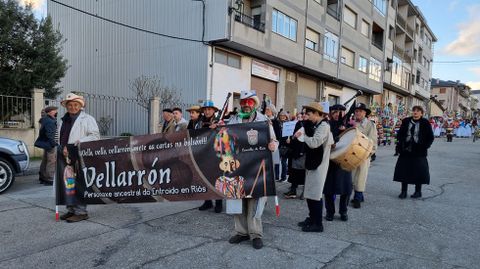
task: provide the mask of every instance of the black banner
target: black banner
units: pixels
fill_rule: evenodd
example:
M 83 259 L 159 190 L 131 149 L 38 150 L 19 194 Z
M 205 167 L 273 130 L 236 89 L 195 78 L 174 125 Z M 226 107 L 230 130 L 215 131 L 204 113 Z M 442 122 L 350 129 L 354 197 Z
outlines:
M 273 177 L 272 153 L 268 150 L 269 134 L 269 125 L 265 122 L 226 125 L 213 130 L 209 129 L 189 130 L 164 135 L 160 134 L 126 137 L 81 143 L 78 147 L 68 146 L 68 159 L 64 156 L 63 149 L 59 149 L 57 157 L 58 163 L 57 167 L 56 196 L 58 205 L 121 203 L 131 203 L 194 200 L 223 199 L 235 199 L 276 195 Z

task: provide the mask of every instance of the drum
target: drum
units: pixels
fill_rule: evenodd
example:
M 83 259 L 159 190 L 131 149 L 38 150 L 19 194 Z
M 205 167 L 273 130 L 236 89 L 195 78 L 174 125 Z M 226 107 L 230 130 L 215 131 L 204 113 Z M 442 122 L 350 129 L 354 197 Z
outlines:
M 373 141 L 363 134 L 356 128 L 349 128 L 342 133 L 339 140 L 336 144 L 335 149 L 331 151 L 330 158 L 333 161 L 339 164 L 341 168 L 347 171 L 351 171 L 358 167 L 369 157 L 373 150 Z

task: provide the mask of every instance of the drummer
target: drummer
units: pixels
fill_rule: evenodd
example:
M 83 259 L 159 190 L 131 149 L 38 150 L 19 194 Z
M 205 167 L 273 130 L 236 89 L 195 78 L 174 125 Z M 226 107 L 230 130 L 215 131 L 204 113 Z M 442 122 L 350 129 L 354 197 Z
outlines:
M 347 209 L 348 201 L 352 191 L 352 176 L 351 172 L 341 169 L 340 165 L 330 160 L 326 180 L 323 191 L 325 199 L 326 217 L 324 218 L 328 221 L 332 221 L 334 219 L 335 209 L 335 195 L 340 194 L 339 209 L 340 218 L 343 222 L 348 220 Z M 339 136 L 346 129 L 343 120 L 343 115 L 346 109 L 343 105 L 338 104 L 330 107 L 330 122 L 331 131 L 336 144 L 339 140 Z M 331 146 L 335 150 L 335 144 Z
M 372 140 L 373 144 L 372 154 L 374 154 L 376 150 L 377 146 L 377 131 L 374 123 L 371 122 L 367 117 L 371 112 L 364 103 L 357 103 L 355 108 L 354 115 L 355 120 L 354 124 L 357 129 L 362 133 Z M 370 158 L 367 158 L 361 165 L 352 171 L 352 176 L 354 192 L 354 196 L 351 202 L 354 208 L 361 208 L 361 202 L 364 202 L 364 196 L 363 194 L 365 190 L 368 173 L 368 171 L 370 164 Z

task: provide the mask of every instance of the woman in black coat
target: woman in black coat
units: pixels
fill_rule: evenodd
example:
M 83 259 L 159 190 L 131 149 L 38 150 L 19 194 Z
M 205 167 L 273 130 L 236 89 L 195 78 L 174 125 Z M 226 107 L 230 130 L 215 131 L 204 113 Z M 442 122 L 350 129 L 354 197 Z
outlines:
M 296 192 L 298 185 L 305 185 L 305 177 L 306 173 L 305 168 L 305 143 L 300 141 L 293 136 L 287 142 L 289 148 L 288 165 L 288 173 L 289 175 L 288 180 L 291 184 L 290 190 L 284 194 L 285 198 L 290 199 L 296 198 Z M 304 111 L 302 113 L 303 120 L 298 121 L 295 126 L 294 131 L 295 134 L 302 127 L 306 129 L 312 124 L 308 119 L 308 117 Z
M 433 142 L 434 138 L 433 132 L 429 121 L 423 117 L 424 111 L 421 106 L 414 106 L 412 109 L 414 115 L 403 120 L 398 135 L 398 142 L 397 147 L 400 154 L 395 169 L 393 181 L 402 182 L 402 188 L 399 197 L 401 199 L 406 199 L 408 184 L 415 184 L 415 191 L 411 198 L 418 198 L 422 197 L 421 188 L 422 184 L 429 184 L 430 182 L 429 168 L 427 158 L 427 151 Z

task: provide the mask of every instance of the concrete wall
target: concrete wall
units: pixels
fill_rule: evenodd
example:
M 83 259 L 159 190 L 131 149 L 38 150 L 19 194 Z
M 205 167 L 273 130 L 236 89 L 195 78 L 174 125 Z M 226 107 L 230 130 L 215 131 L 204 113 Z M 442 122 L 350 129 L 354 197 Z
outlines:
M 38 148 L 34 148 L 34 143 L 37 136 L 34 134 L 36 133 L 34 128 L 19 129 L 15 128 L 0 128 L 0 136 L 16 140 L 20 140 L 22 141 L 26 144 L 31 157 L 36 156 L 34 157 L 39 157 L 43 155 L 43 150 Z

